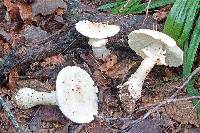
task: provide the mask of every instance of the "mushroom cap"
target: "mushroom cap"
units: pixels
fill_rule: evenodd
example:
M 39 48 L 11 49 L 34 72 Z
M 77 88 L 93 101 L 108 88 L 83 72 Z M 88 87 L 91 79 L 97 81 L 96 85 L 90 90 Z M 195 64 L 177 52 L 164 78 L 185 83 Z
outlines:
M 160 46 L 165 53 L 164 55 L 165 57 L 164 62 L 166 63 L 158 63 L 160 66 L 160 64 L 172 66 L 177 67 L 183 64 L 183 52 L 177 45 L 174 39 L 173 39 L 169 36 L 161 32 L 153 30 L 147 29 L 141 29 L 133 31 L 128 35 L 129 40 L 128 41 L 130 48 L 134 50 L 135 52 L 143 58 L 144 58 L 148 55 L 147 54 L 142 51 L 147 47 L 155 45 Z
M 94 115 L 97 115 L 98 111 L 98 101 L 97 94 L 98 90 L 96 86 L 94 86 L 94 82 L 88 73 L 84 70 L 78 67 L 74 66 L 67 66 L 60 71 L 57 77 L 56 84 L 56 92 L 58 105 L 63 114 L 68 118 L 74 122 L 79 123 L 87 123 L 91 122 L 94 118 Z
M 92 38 L 101 39 L 113 36 L 119 32 L 120 28 L 119 26 L 113 25 L 104 24 L 100 22 L 91 22 L 87 20 L 82 20 L 84 21 L 78 21 L 80 22 L 76 23 L 76 27 L 75 25 L 77 31 L 81 33 L 83 35 L 87 37 Z

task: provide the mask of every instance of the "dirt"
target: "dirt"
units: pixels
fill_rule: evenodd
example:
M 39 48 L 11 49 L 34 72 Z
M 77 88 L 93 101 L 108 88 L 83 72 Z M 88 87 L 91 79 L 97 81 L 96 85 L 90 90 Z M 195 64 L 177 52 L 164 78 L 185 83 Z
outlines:
M 95 10 L 98 6 L 108 2 L 108 0 L 98 1 L 83 0 L 79 3 L 68 4 L 65 0 L 53 1 L 44 0 L 40 1 L 4 0 L 4 2 L 0 2 L 0 94 L 7 102 L 18 122 L 27 132 L 40 133 L 52 132 L 62 133 L 69 132 L 94 133 L 98 132 L 105 133 L 109 133 L 122 132 L 130 121 L 121 118 L 132 118 L 136 119 L 145 114 L 148 109 L 148 105 L 158 103 L 171 96 L 182 82 L 181 78 L 177 81 L 173 80 L 181 74 L 181 67 L 177 68 L 170 68 L 163 66 L 155 66 L 146 79 L 143 86 L 142 96 L 136 103 L 132 103 L 128 92 L 120 91 L 117 86 L 125 82 L 138 67 L 142 59 L 138 56 L 128 47 L 127 36 L 132 30 L 143 28 L 153 29 L 157 26 L 156 30 L 162 31 L 162 22 L 166 17 L 169 7 L 162 8 L 156 12 L 156 20 L 152 14 L 146 15 L 113 16 L 108 12 L 99 12 Z M 71 121 L 63 115 L 57 106 L 36 106 L 30 109 L 21 109 L 13 102 L 12 97 L 21 87 L 30 87 L 36 90 L 48 92 L 55 90 L 55 81 L 58 73 L 64 66 L 75 65 L 81 67 L 89 73 L 95 82 L 99 90 L 98 96 L 99 100 L 99 106 L 98 115 L 92 123 L 84 124 L 78 124 Z M 175 132 L 199 132 L 199 123 L 197 119 L 196 113 L 190 101 L 166 105 L 150 115 L 147 119 L 132 126 L 128 132 L 148 133 Z M 83 19 L 88 19 L 95 22 L 100 21 L 118 25 L 121 27 L 120 33 L 114 37 L 110 37 L 107 47 L 110 49 L 112 54 L 104 61 L 98 59 L 93 56 L 92 50 L 87 43 L 88 39 L 79 34 L 74 28 L 74 24 Z M 14 127 L 4 111 L 0 106 L 0 133 L 16 132 Z M 181 97 L 186 95 L 183 90 L 178 96 Z M 107 117 L 118 118 L 113 120 L 106 120 Z M 120 95 L 124 97 L 120 101 Z

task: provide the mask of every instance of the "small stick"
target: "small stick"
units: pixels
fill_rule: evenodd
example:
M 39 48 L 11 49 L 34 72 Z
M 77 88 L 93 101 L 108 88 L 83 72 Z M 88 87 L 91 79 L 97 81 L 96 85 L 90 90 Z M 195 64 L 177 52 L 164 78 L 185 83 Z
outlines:
M 200 67 L 199 67 L 195 69 L 188 77 L 183 83 L 181 86 L 175 88 L 179 88 L 178 89 L 172 96 L 157 104 L 153 104 L 147 107 L 150 108 L 151 108 L 148 112 L 139 118 L 135 120 L 131 117 L 127 118 L 128 117 L 124 118 L 112 117 L 96 116 L 96 118 L 102 119 L 107 122 L 115 120 L 121 120 L 125 122 L 125 121 L 128 122 L 128 121 L 130 122 L 126 124 L 128 125 L 122 129 L 121 132 L 124 133 L 131 129 L 132 125 L 133 125 L 142 121 L 148 117 L 152 113 L 159 109 L 160 107 L 170 103 L 173 102 L 183 101 L 188 100 L 196 99 L 200 99 L 200 96 L 195 96 L 180 98 L 174 99 L 174 97 L 176 97 L 181 90 L 186 87 L 186 86 L 193 77 L 199 73 L 200 73 Z
M 133 121 L 129 123 L 127 127 L 123 129 L 123 133 L 125 130 L 125 132 L 129 130 L 133 124 L 140 122 L 147 118 L 152 113 L 159 109 L 160 107 L 167 104 L 171 102 L 175 102 L 184 100 L 199 99 L 200 97 L 200 96 L 195 96 L 183 98 L 178 99 L 174 99 L 174 96 L 175 98 L 178 94 L 178 92 L 180 92 L 189 82 L 192 78 L 200 72 L 200 67 L 199 67 L 195 69 L 188 77 L 183 83 L 181 86 L 177 87 L 178 89 L 172 96 L 157 104 L 157 106 L 156 106 L 148 111 L 148 112 L 136 120 L 133 120 Z
M 17 132 L 21 132 L 25 133 L 25 132 L 18 123 L 15 117 L 8 106 L 6 102 L 7 101 L 3 101 L 5 100 L 0 96 L 0 109 L 2 107 L 6 113 L 8 117 L 11 121 L 15 128 Z

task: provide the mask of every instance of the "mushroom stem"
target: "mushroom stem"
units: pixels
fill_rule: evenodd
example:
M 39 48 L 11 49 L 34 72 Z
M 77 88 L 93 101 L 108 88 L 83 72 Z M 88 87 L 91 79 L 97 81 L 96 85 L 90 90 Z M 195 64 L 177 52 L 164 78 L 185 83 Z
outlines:
M 56 94 L 56 92 L 55 91 L 49 92 L 51 93 L 45 92 L 41 92 L 33 90 L 35 89 L 27 88 L 23 88 L 21 89 L 20 89 L 14 97 L 14 100 L 17 105 L 21 108 L 28 109 L 26 108 L 30 108 L 37 105 L 57 105 Z
M 90 38 L 88 44 L 92 46 L 92 49 L 95 57 L 105 60 L 106 56 L 108 56 L 110 54 L 110 50 L 106 48 L 106 43 L 109 41 L 106 39 L 99 39 L 95 38 L 97 39 L 93 38 Z
M 96 47 L 92 46 L 93 54 L 94 52 L 95 57 L 105 60 L 106 56 L 108 56 L 110 54 L 110 50 L 106 48 L 105 44 L 104 46 L 98 47 Z
M 124 86 L 128 85 L 128 89 L 134 101 L 138 100 L 141 96 L 142 87 L 145 79 L 148 74 L 157 62 L 157 59 L 155 58 L 145 57 L 143 61 L 142 60 L 141 64 L 135 73 L 131 75 L 131 77 L 127 80 L 129 81 L 125 82 L 123 86 Z

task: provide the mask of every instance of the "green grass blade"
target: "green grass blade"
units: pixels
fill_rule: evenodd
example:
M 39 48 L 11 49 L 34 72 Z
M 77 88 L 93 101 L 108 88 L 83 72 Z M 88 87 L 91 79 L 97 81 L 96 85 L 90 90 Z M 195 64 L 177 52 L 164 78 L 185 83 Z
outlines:
M 149 10 L 159 8 L 157 7 L 162 7 L 167 5 L 172 4 L 176 1 L 174 0 L 154 0 L 156 1 L 152 1 L 149 6 Z M 135 9 L 133 8 L 129 10 L 130 11 L 126 13 L 128 14 L 133 13 L 141 13 L 145 11 L 146 11 L 146 9 L 148 5 L 148 3 L 142 3 L 144 4 L 140 4 L 137 8 L 136 6 Z
M 97 8 L 97 10 L 100 10 L 105 11 L 112 8 L 118 7 L 125 4 L 127 2 L 123 1 L 119 0 L 121 1 L 111 2 L 113 3 L 108 3 Z
M 123 15 L 129 14 L 133 14 L 146 12 L 145 11 L 148 5 L 148 3 L 141 3 L 141 0 L 132 0 L 128 1 L 128 4 L 127 2 L 122 0 L 118 0 L 118 1 L 111 3 L 106 4 L 101 6 L 98 8 L 96 9 L 100 10 L 104 10 L 103 11 L 110 9 L 112 9 L 112 14 L 125 14 Z M 164 6 L 169 4 L 173 4 L 176 0 L 155 0 L 151 2 L 149 6 L 149 9 L 153 9 Z
M 188 49 L 185 50 L 186 55 L 184 56 L 187 57 L 183 59 L 185 59 L 185 62 L 183 70 L 183 76 L 185 77 L 189 76 L 190 73 L 192 69 L 192 65 L 195 59 L 196 54 L 198 46 L 199 46 L 200 40 L 200 15 L 196 23 L 196 25 L 193 32 L 190 44 L 188 48 Z
M 170 36 L 177 41 L 178 41 L 178 40 L 182 33 L 185 22 L 186 17 L 187 13 L 186 15 L 187 8 L 186 10 L 187 0 L 176 0 L 172 8 L 173 9 L 171 9 L 166 21 L 165 22 L 164 29 L 164 33 Z
M 184 44 L 189 38 L 189 34 L 190 36 L 189 32 L 190 33 L 193 27 L 193 25 L 195 21 L 196 15 L 197 15 L 199 2 L 197 1 L 195 1 L 195 3 L 194 1 L 190 7 L 189 12 L 188 10 L 187 16 L 183 30 L 183 31 L 177 42 L 178 42 L 179 45 L 182 49 Z
M 183 74 L 184 78 L 188 77 L 190 75 L 192 68 L 193 62 L 194 62 L 197 50 L 198 47 L 200 43 L 200 16 L 199 16 L 194 29 L 190 43 L 188 48 L 183 51 L 185 51 L 183 69 Z M 195 96 L 199 95 L 198 91 L 194 88 L 194 84 L 193 81 L 190 81 L 186 87 L 187 92 L 189 96 Z M 199 100 L 193 100 L 193 103 L 196 108 L 197 112 L 198 118 L 200 118 L 200 104 Z

